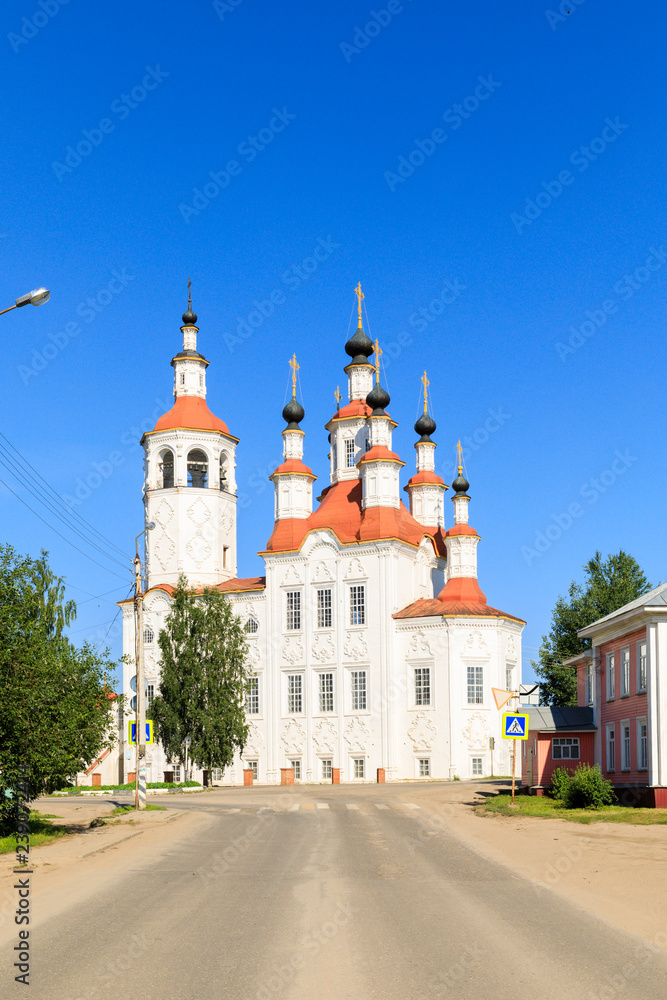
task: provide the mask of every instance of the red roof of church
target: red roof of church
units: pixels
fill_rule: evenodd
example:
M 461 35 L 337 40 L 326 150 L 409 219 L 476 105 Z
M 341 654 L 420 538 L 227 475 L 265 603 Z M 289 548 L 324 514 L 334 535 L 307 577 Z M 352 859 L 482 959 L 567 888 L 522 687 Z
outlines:
M 284 519 L 277 521 L 266 548 L 270 552 L 299 550 L 309 532 L 320 529 L 330 529 L 342 544 L 354 544 L 359 542 L 387 538 L 395 538 L 417 547 L 425 535 L 432 537 L 437 553 L 444 557 L 445 549 L 441 530 L 426 527 L 418 523 L 401 502 L 398 509 L 391 507 L 370 508 L 365 511 L 361 510 L 362 484 L 357 479 L 339 482 L 323 491 L 319 507 L 306 519 Z
M 525 624 L 523 620 L 508 614 L 484 604 L 457 602 L 443 603 L 439 598 L 433 599 L 421 599 L 414 602 L 409 606 L 393 615 L 393 619 L 405 619 L 434 616 L 449 617 L 488 617 L 503 618 Z
M 154 432 L 177 428 L 218 431 L 231 436 L 227 425 L 210 411 L 204 399 L 198 396 L 181 395 L 177 397 L 173 406 L 169 411 L 159 418 L 154 428 Z
M 231 579 L 215 585 L 210 589 L 215 589 L 223 593 L 229 593 L 261 590 L 265 589 L 266 583 L 266 577 L 255 577 L 251 578 L 239 578 Z M 144 596 L 157 590 L 161 590 L 173 596 L 176 588 L 170 584 L 164 583 L 159 583 L 149 589 Z M 134 601 L 133 597 L 116 603 L 120 604 L 129 603 Z M 196 588 L 197 593 L 201 593 L 204 587 Z
M 354 399 L 343 407 L 338 409 L 329 422 L 347 418 L 361 416 L 366 417 L 370 415 L 372 411 L 364 399 Z
M 435 484 L 445 486 L 444 480 L 432 471 L 420 471 L 412 476 L 404 488 L 405 491 L 409 491 L 409 487 L 426 483 L 429 484 Z
M 310 476 L 314 481 L 317 477 L 312 472 L 312 470 L 308 467 L 299 459 L 288 459 L 276 468 L 271 475 L 298 474 Z

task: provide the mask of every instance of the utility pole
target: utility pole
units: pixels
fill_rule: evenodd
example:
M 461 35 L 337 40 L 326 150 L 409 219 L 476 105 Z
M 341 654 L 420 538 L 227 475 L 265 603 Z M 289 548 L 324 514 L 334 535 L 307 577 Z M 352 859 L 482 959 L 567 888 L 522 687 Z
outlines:
M 146 808 L 146 715 L 143 637 L 143 590 L 141 560 L 138 551 L 138 539 L 156 526 L 153 522 L 149 522 L 144 530 L 135 538 L 135 649 L 136 671 L 136 733 L 135 810 L 142 810 Z

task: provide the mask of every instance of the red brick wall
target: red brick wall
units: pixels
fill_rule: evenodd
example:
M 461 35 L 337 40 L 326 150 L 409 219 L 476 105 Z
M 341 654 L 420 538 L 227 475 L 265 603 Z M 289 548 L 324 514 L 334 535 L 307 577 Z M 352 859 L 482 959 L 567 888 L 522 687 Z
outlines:
M 598 727 L 601 734 L 602 759 L 601 764 L 603 774 L 616 784 L 636 783 L 646 784 L 648 780 L 647 770 L 638 771 L 637 717 L 648 717 L 646 693 L 637 694 L 637 642 L 647 640 L 645 627 L 602 645 L 597 651 L 600 656 L 601 684 L 601 701 Z M 630 676 L 629 695 L 621 698 L 621 648 L 628 645 L 630 649 Z M 622 736 L 621 723 L 627 719 L 630 725 L 630 770 L 622 770 Z M 615 653 L 615 697 L 612 701 L 607 701 L 607 655 L 610 651 Z M 607 724 L 614 722 L 615 728 L 615 770 L 611 772 L 607 770 Z

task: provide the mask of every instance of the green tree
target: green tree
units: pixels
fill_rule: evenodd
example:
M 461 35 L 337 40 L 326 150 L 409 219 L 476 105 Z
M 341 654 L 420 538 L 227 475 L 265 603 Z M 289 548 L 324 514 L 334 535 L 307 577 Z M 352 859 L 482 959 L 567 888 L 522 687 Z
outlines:
M 577 704 L 576 672 L 572 666 L 564 666 L 562 661 L 590 648 L 590 641 L 578 637 L 577 631 L 648 592 L 652 587 L 635 559 L 622 550 L 603 559 L 599 551 L 584 565 L 585 579 L 583 586 L 574 581 L 570 585 L 567 598 L 559 597 L 552 612 L 550 633 L 542 637 L 538 661 L 531 663 L 540 682 L 542 704 L 556 706 L 572 706 Z
M 248 730 L 245 714 L 245 695 L 248 687 L 247 644 L 242 626 L 224 595 L 212 588 L 205 588 L 200 595 L 189 588 L 186 577 L 181 575 L 173 597 L 172 607 L 159 637 L 162 664 L 159 690 L 151 706 L 157 736 L 169 758 L 187 766 L 187 757 L 202 769 L 225 768 L 231 764 L 236 751 L 242 751 L 247 740 Z
M 0 799 L 5 819 L 12 808 L 12 790 L 26 780 L 29 786 L 27 800 L 66 783 L 115 741 L 112 723 L 115 702 L 111 700 L 113 664 L 87 644 L 78 650 L 66 637 L 63 630 L 76 618 L 76 604 L 64 600 L 65 585 L 49 568 L 47 552 L 36 560 L 18 554 L 9 546 L 0 546 L 0 758 Z

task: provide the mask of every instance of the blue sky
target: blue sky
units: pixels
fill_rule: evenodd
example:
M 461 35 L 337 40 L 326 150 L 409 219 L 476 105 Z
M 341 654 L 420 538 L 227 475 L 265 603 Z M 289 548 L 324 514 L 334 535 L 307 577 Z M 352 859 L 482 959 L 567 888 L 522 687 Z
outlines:
M 51 302 L 5 314 L 4 435 L 59 494 L 80 502 L 72 509 L 104 535 L 98 552 L 49 514 L 2 468 L 2 479 L 99 565 L 71 547 L 0 485 L 3 540 L 34 556 L 44 547 L 80 607 L 72 638 L 108 642 L 117 658 L 122 651 L 115 602 L 129 592 L 130 574 L 109 558 L 133 552 L 133 537 L 143 528 L 141 435 L 171 404 L 171 367 L 191 274 L 202 350 L 210 361 L 208 403 L 239 438 L 239 575 L 257 575 L 272 522 L 272 487 L 266 478 L 281 457 L 281 417 L 293 351 L 301 364 L 306 461 L 327 485 L 326 431 L 346 357 L 343 352 L 357 281 L 362 280 L 371 335 L 384 345 L 396 448 L 412 471 L 421 373 L 429 370 L 440 468 L 448 481 L 459 436 L 464 441 L 472 523 L 480 533 L 479 578 L 490 603 L 525 619 L 525 662 L 535 653 L 555 600 L 594 552 L 630 551 L 655 585 L 665 578 L 664 309 L 667 263 L 663 177 L 667 129 L 663 77 L 666 12 L 662 6 L 588 0 L 563 4 L 480 2 L 458 6 L 430 0 L 274 4 L 268 0 L 117 2 L 112 10 L 80 0 L 5 0 L 2 12 L 4 141 L 1 308 L 39 284 L 51 288 Z M 281 301 L 245 336 L 250 315 L 278 289 Z

